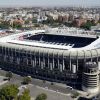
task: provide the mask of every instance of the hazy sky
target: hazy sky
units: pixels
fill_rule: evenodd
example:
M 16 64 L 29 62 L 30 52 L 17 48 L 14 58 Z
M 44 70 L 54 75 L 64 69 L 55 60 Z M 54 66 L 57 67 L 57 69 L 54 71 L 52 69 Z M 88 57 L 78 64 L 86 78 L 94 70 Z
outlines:
M 67 6 L 65 5 L 72 6 L 100 6 L 100 0 L 0 0 L 0 7 L 5 6 Z

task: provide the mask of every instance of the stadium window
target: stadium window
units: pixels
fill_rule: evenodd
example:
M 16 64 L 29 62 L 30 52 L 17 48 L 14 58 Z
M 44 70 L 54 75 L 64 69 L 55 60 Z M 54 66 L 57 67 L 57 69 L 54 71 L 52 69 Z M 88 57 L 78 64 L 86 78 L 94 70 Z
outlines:
M 23 57 L 23 55 L 21 51 L 20 53 L 20 57 Z
M 28 58 L 31 57 L 30 53 L 28 51 L 27 56 Z
M 9 57 L 11 63 L 13 63 L 13 57 Z
M 58 63 L 57 58 L 54 58 L 54 68 L 57 69 L 58 69 Z
M 64 60 L 65 70 L 69 70 L 69 63 L 65 63 L 67 62 L 65 61 Z
M 16 57 L 19 57 L 19 52 L 16 52 Z
M 9 56 L 13 55 L 12 54 L 12 52 L 10 48 L 9 50 L 8 53 L 9 51 Z
M 24 58 L 23 56 L 23 63 L 26 64 L 27 64 L 27 58 Z
M 7 56 L 7 60 L 9 63 L 10 60 L 8 54 Z
M 5 54 L 5 47 L 2 47 L 2 54 Z
M 26 59 L 28 60 L 28 65 L 31 65 L 32 63 L 30 58 Z
M 6 48 L 4 46 L 3 51 L 4 56 L 6 53 Z
M 48 58 L 45 57 L 45 67 L 48 67 Z
M 23 56 L 26 57 L 26 52 L 23 52 Z

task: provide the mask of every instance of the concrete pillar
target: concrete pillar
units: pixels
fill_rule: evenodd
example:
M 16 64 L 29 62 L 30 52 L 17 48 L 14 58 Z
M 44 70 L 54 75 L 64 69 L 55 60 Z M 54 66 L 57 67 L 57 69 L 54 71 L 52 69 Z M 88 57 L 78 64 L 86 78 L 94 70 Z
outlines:
M 34 56 L 32 51 L 32 67 L 34 67 Z
M 78 71 L 78 53 L 77 51 L 77 56 L 76 67 L 76 71 Z
M 58 66 L 58 70 L 60 70 L 59 60 L 59 56 L 58 54 L 57 60 Z
M 36 53 L 34 51 L 34 64 L 35 66 L 33 67 L 36 67 Z
M 53 66 L 52 68 L 53 65 L 50 61 L 50 70 L 53 70 Z
M 27 64 L 28 66 L 28 54 L 26 54 Z
M 44 52 L 43 55 L 43 69 L 45 66 L 45 61 Z
M 38 58 L 39 56 L 39 66 L 41 66 L 40 57 L 40 51 L 38 54 L 39 54 Z
M 50 70 L 49 63 L 49 52 L 48 55 L 48 67 Z
M 52 68 L 54 69 L 54 53 L 53 56 L 53 64 Z
M 63 59 L 62 70 L 66 69 L 65 68 L 64 61 L 64 56 Z
M 34 60 L 32 60 L 32 67 L 36 66 L 34 64 Z
M 71 53 L 70 51 L 69 58 L 69 62 L 70 70 L 71 72 Z
M 77 67 L 75 64 L 72 64 L 72 73 L 76 73 Z

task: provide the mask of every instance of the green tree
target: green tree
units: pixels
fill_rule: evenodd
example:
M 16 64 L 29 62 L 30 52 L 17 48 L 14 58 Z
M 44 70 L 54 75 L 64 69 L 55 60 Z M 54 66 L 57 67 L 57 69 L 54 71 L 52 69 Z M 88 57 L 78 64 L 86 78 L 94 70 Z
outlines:
M 27 84 L 31 83 L 32 80 L 31 77 L 27 76 L 28 77 L 24 77 L 23 82 L 23 84 Z
M 42 93 L 38 95 L 35 100 L 46 100 L 47 99 L 47 95 L 44 93 Z
M 34 27 L 40 27 L 40 24 L 36 23 L 34 23 Z
M 37 19 L 35 18 L 33 18 L 32 21 L 32 23 L 37 23 Z
M 12 72 L 7 72 L 6 74 L 6 78 L 7 76 L 9 81 L 13 76 Z
M 30 100 L 31 99 L 30 94 L 30 93 L 29 89 L 25 89 L 23 93 L 21 93 L 23 94 L 18 96 L 18 100 Z
M 43 24 L 49 25 L 47 24 L 52 25 L 55 23 L 55 22 L 51 16 L 48 16 L 47 20 L 42 21 L 42 25 Z
M 25 24 L 29 24 L 29 20 L 25 20 Z
M 0 100 L 12 100 L 16 98 L 19 91 L 18 88 L 18 86 L 14 85 L 8 85 L 4 87 L 0 90 Z
M 14 22 L 12 26 L 14 28 L 21 29 L 22 28 L 22 24 L 18 22 Z
M 6 100 L 5 96 L 2 95 L 0 98 L 0 100 Z
M 9 21 L 2 21 L 0 24 L 0 28 L 4 29 L 8 29 L 10 26 L 10 25 Z
M 87 30 L 90 30 L 91 28 L 91 26 L 95 26 L 96 25 L 94 21 L 92 20 L 93 21 L 88 20 L 86 23 L 81 26 L 81 28 L 83 28 Z
M 53 81 L 52 83 L 51 81 L 51 85 L 54 85 Z

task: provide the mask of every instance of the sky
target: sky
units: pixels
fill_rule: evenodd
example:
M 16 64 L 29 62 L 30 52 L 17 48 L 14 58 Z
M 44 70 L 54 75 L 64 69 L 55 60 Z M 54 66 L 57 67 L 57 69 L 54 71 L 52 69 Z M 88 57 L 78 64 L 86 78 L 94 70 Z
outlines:
M 14 6 L 12 7 L 19 6 L 25 6 L 23 7 L 28 6 L 84 6 L 82 7 L 87 6 L 100 6 L 100 0 L 0 0 L 0 7 L 7 7 L 5 6 L 9 7 Z

